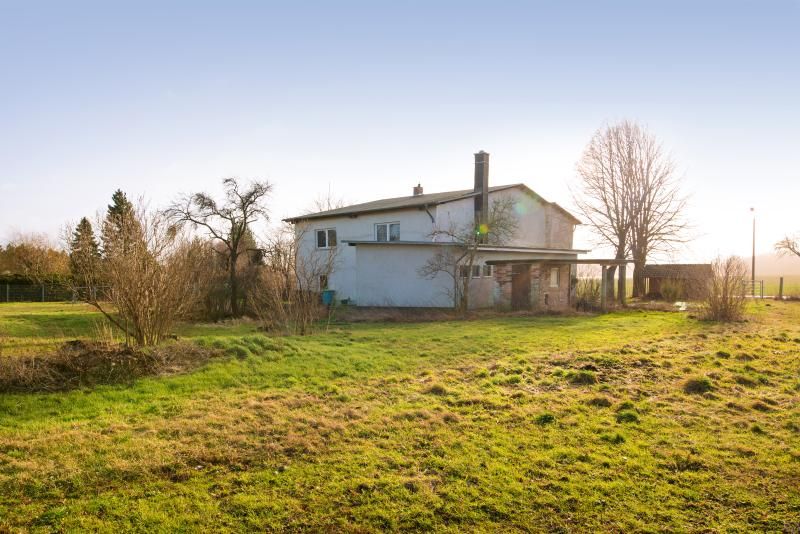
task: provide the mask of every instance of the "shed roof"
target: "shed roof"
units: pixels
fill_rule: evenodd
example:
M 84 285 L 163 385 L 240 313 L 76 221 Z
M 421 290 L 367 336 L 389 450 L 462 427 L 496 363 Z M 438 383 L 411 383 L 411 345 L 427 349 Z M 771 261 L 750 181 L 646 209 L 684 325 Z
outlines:
M 472 189 L 462 190 L 383 199 L 348 206 L 284 219 L 287 222 L 295 223 L 299 221 L 342 216 L 357 216 L 361 214 L 393 210 L 417 208 L 421 209 L 463 199 L 474 197 L 477 193 Z M 543 204 L 552 206 L 566 216 L 576 224 L 582 223 L 565 209 L 556 203 L 547 201 L 523 183 L 489 187 L 489 193 L 497 192 L 514 188 L 518 188 L 540 200 Z
M 710 264 L 646 264 L 643 270 L 642 276 L 646 278 L 660 278 L 683 279 L 704 279 L 712 276 L 712 269 Z

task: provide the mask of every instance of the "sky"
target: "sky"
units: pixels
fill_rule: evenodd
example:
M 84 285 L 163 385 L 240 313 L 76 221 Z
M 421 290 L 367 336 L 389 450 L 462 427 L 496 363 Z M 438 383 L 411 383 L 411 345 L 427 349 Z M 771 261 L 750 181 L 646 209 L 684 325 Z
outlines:
M 115 188 L 160 207 L 181 194 L 200 190 L 219 195 L 223 177 L 266 179 L 275 185 L 269 203 L 273 222 L 305 211 L 315 198 L 328 193 L 352 203 L 409 194 L 419 181 L 427 193 L 472 187 L 474 151 L 491 152 L 491 184 L 524 182 L 544 197 L 571 209 L 577 161 L 595 130 L 623 118 L 639 121 L 657 136 L 676 163 L 684 191 L 690 196 L 691 242 L 673 255 L 674 261 L 705 261 L 717 255 L 751 254 L 751 207 L 755 207 L 757 252 L 766 254 L 783 234 L 800 231 L 800 1 L 737 1 L 449 2 L 445 1 L 339 2 L 45 2 L 0 0 L 0 242 L 19 232 L 46 232 L 56 238 L 65 222 L 103 210 Z M 577 233 L 576 244 L 603 255 L 584 228 Z

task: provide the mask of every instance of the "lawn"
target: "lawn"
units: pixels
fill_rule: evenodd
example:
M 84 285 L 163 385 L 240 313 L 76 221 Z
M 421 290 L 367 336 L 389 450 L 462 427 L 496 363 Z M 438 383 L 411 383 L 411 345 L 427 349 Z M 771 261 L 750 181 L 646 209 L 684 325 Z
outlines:
M 140 380 L 129 386 L 108 386 L 55 394 L 0 395 L 0 531 L 330 531 L 436 530 L 447 531 L 710 531 L 798 530 L 800 518 L 800 304 L 767 302 L 754 304 L 749 322 L 730 325 L 705 324 L 684 313 L 631 311 L 584 317 L 511 317 L 459 322 L 335 325 L 329 332 L 307 337 L 265 338 L 246 323 L 220 326 L 183 326 L 179 334 L 230 354 L 190 374 Z M 66 305 L 0 305 L 0 331 L 7 354 L 52 346 L 55 341 L 92 334 L 97 317 L 83 308 Z

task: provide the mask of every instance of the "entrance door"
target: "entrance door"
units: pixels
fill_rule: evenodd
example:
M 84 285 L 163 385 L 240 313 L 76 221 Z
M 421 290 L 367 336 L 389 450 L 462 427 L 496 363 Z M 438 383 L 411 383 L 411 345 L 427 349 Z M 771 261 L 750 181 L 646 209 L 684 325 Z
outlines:
M 530 275 L 530 264 L 512 264 L 512 284 L 511 307 L 515 310 L 523 310 L 530 309 L 530 290 L 531 286 Z

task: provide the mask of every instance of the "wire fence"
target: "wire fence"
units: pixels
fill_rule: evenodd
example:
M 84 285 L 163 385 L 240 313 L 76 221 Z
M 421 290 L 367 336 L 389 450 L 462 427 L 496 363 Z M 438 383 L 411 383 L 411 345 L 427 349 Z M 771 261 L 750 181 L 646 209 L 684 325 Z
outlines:
M 65 286 L 48 284 L 14 284 L 6 283 L 0 285 L 0 302 L 65 302 L 74 300 L 73 291 Z

